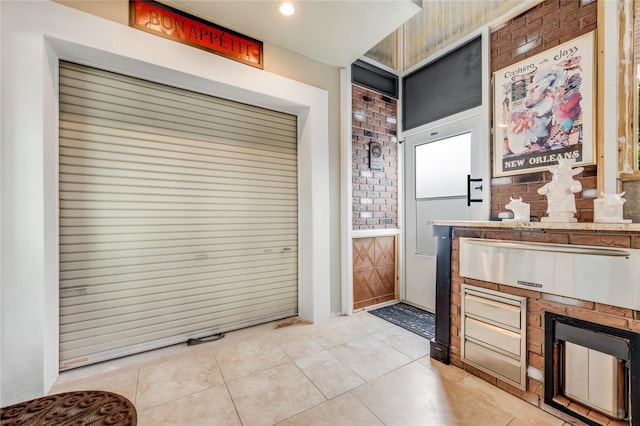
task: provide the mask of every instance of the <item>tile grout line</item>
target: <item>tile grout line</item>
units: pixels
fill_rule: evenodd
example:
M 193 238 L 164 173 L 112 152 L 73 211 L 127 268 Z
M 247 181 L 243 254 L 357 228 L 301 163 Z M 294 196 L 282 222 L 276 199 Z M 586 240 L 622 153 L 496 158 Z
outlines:
M 360 400 L 353 392 L 353 390 L 348 392 L 367 410 L 377 419 L 379 420 L 381 424 L 386 425 L 386 423 L 363 402 L 365 401 Z M 368 382 L 358 387 L 354 389 L 354 390 L 359 388 L 364 385 L 368 384 Z
M 138 398 L 138 386 L 139 388 L 141 370 L 142 369 L 138 368 L 136 374 L 136 381 L 134 397 L 134 407 L 137 402 Z
M 230 400 L 233 405 L 236 416 L 241 425 L 244 425 L 238 409 L 236 402 L 233 397 L 228 386 L 228 383 L 225 377 L 222 369 L 215 353 L 215 349 L 211 348 L 211 355 L 213 358 L 219 371 L 228 396 Z

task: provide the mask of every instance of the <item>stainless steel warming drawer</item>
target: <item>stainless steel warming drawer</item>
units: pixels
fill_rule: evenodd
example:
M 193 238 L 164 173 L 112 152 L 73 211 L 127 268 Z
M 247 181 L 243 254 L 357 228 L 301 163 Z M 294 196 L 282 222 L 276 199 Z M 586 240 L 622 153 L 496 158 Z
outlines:
M 521 370 L 520 361 L 501 354 L 471 341 L 467 341 L 465 346 L 466 362 L 475 366 L 490 374 L 500 376 L 514 382 L 520 382 Z M 518 387 L 523 388 L 519 384 Z
M 482 297 L 472 294 L 465 294 L 465 309 L 467 313 L 494 322 L 519 329 L 521 324 L 521 316 L 520 307 L 495 300 L 488 294 L 483 294 Z
M 640 249 L 523 242 L 502 240 L 467 238 L 459 238 L 460 275 L 480 280 L 621 307 L 640 311 Z
M 512 331 L 489 324 L 469 317 L 465 317 L 465 334 L 467 338 L 482 342 L 496 349 L 508 352 L 516 356 L 520 356 L 521 352 L 521 335 Z
M 462 288 L 462 304 L 461 349 L 462 361 L 512 384 L 522 389 L 526 389 L 526 298 L 463 284 Z

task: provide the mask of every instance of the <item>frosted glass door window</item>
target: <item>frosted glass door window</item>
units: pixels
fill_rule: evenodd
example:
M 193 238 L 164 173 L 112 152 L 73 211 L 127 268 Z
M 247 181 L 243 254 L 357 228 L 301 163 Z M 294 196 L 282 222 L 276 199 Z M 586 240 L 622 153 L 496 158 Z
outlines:
M 471 167 L 471 133 L 466 133 L 416 146 L 415 155 L 416 199 L 444 197 L 466 196 L 467 190 L 467 177 L 470 173 Z

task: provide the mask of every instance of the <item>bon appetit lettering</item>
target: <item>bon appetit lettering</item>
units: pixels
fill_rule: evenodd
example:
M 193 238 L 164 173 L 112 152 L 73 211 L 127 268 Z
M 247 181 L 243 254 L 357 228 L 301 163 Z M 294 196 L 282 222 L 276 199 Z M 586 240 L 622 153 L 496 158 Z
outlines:
M 152 1 L 132 0 L 130 25 L 139 29 L 167 38 L 207 50 L 247 64 L 262 68 L 262 43 L 258 41 L 226 29 L 158 3 Z

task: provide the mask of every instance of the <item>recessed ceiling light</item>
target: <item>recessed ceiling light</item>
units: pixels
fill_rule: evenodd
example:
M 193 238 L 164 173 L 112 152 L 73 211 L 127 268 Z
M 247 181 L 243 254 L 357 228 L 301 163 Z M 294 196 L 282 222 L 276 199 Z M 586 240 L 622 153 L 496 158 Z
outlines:
M 291 16 L 295 13 L 296 9 L 294 3 L 292 2 L 287 1 L 283 1 L 278 4 L 278 9 L 279 13 L 285 16 Z

